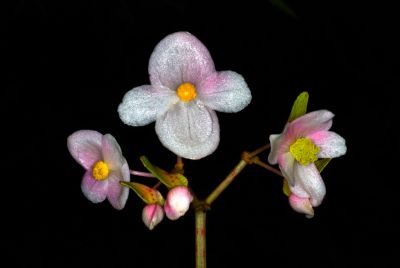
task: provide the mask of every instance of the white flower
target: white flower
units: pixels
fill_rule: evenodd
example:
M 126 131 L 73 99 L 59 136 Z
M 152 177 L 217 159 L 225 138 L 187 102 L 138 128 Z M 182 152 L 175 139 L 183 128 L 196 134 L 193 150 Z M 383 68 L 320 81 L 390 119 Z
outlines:
M 162 144 L 177 155 L 191 159 L 200 159 L 214 152 L 219 143 L 219 126 L 218 119 L 214 110 L 222 112 L 239 112 L 251 102 L 251 93 L 242 76 L 232 71 L 216 72 L 212 59 L 206 47 L 195 37 L 187 32 L 177 32 L 166 37 L 157 45 L 152 54 L 149 63 L 150 85 L 139 86 L 127 92 L 118 108 L 119 116 L 124 123 L 133 126 L 143 126 L 156 121 L 156 132 Z

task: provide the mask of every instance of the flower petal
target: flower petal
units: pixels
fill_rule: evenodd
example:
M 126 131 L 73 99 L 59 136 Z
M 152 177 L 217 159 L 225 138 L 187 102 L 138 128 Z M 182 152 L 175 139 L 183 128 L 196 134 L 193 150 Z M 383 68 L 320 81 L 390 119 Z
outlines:
M 121 186 L 119 182 L 122 181 L 130 181 L 130 177 L 128 164 L 125 161 L 120 170 L 116 171 L 111 171 L 109 176 L 107 180 L 109 181 L 107 197 L 110 203 L 114 208 L 119 210 L 123 209 L 125 205 L 128 198 L 129 192 L 129 188 L 127 187 Z
M 268 162 L 272 165 L 273 165 L 278 163 L 278 159 L 280 146 L 282 135 L 280 134 L 273 134 L 269 136 L 269 138 L 271 146 L 270 152 L 268 156 Z
M 193 84 L 197 87 L 199 82 L 205 79 L 215 70 L 213 61 L 206 47 L 194 36 L 187 32 L 178 32 L 169 35 L 159 42 L 155 48 L 150 58 L 149 67 L 150 80 L 152 85 L 160 86 L 161 85 L 174 90 L 182 83 L 189 82 Z
M 295 161 L 294 169 L 294 173 L 296 180 L 296 184 L 299 183 L 306 192 L 310 195 L 310 199 L 311 203 L 314 207 L 320 205 L 326 193 L 325 185 L 322 179 L 318 170 L 314 164 L 309 164 L 308 166 L 304 166 L 296 162 Z
M 248 105 L 252 98 L 251 93 L 243 77 L 238 73 L 231 71 L 225 71 L 221 72 L 216 72 L 212 74 L 203 81 L 201 83 L 198 88 L 199 98 L 210 108 L 222 112 L 227 112 L 231 113 L 240 111 Z
M 115 138 L 110 134 L 107 134 L 102 137 L 102 152 L 104 161 L 105 161 L 111 170 L 120 169 L 122 165 L 126 162 L 122 154 L 121 148 L 120 147 Z
M 279 166 L 281 170 L 283 175 L 287 180 L 289 184 L 290 185 L 294 185 L 295 183 L 294 175 L 293 172 L 295 160 L 291 153 L 290 152 L 286 152 L 288 153 L 281 154 L 278 159 Z
M 297 178 L 295 178 L 295 184 L 293 185 L 289 185 L 290 192 L 301 198 L 308 198 L 310 197 L 309 193 L 305 190 L 302 184 L 297 181 Z
M 194 102 L 185 103 L 179 102 L 163 116 L 156 121 L 156 132 L 163 145 L 176 154 L 185 158 L 192 159 L 199 159 L 212 153 L 217 148 L 219 141 L 219 126 L 217 117 L 214 111 L 199 105 Z
M 320 131 L 329 130 L 332 125 L 332 119 L 334 116 L 334 114 L 327 110 L 319 110 L 312 112 L 308 113 L 296 119 L 291 123 L 289 125 L 288 134 L 289 134 L 295 137 L 305 137 L 315 132 Z
M 120 118 L 125 124 L 133 126 L 143 126 L 155 121 L 157 117 L 164 113 L 168 108 L 170 104 L 178 101 L 175 91 L 169 89 L 164 87 L 154 87 L 147 85 L 134 88 L 127 92 L 123 98 L 122 103 L 118 106 L 118 111 Z
M 71 154 L 75 160 L 87 170 L 91 168 L 95 162 L 102 159 L 101 146 L 102 134 L 96 131 L 90 130 L 81 130 L 75 132 L 68 137 L 67 142 L 68 149 Z
M 344 138 L 334 132 L 328 131 L 318 131 L 309 136 L 308 137 L 312 140 L 314 144 L 320 148 L 320 151 L 318 155 L 319 158 L 331 158 L 338 157 L 345 154 L 347 149 L 346 147 L 345 140 Z
M 297 212 L 305 214 L 307 218 L 312 218 L 314 215 L 314 211 L 312 206 L 308 198 L 301 198 L 294 194 L 291 194 L 289 197 L 289 202 L 292 208 Z
M 95 203 L 99 203 L 105 200 L 107 195 L 108 183 L 108 179 L 99 181 L 94 179 L 92 175 L 92 172 L 93 171 L 89 170 L 85 172 L 83 179 L 81 183 L 81 188 L 83 193 L 86 197 L 88 199 L 92 202 Z
M 291 131 L 291 123 L 287 123 L 284 128 L 283 132 L 281 134 L 277 135 L 270 135 L 270 139 L 271 149 L 268 159 L 269 163 L 272 164 L 276 164 L 280 155 L 289 152 L 290 145 L 294 142 L 297 137 L 295 132 Z

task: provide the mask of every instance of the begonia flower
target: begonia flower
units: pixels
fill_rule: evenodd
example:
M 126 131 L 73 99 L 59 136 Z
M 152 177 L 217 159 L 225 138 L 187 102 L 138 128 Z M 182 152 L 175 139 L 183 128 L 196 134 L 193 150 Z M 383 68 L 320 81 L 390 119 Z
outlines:
M 178 32 L 167 36 L 156 46 L 150 58 L 148 71 L 150 75 L 150 85 L 139 86 L 127 92 L 118 108 L 119 116 L 124 123 L 133 126 L 143 126 L 155 122 L 155 130 L 162 144 L 167 148 L 179 156 L 190 159 L 200 159 L 214 152 L 219 143 L 219 125 L 217 116 L 215 111 L 224 112 L 239 112 L 251 102 L 251 93 L 243 77 L 234 71 L 225 71 L 217 72 L 208 50 L 196 37 L 187 32 Z
M 67 138 L 67 143 L 69 151 L 74 159 L 86 170 L 81 185 L 82 192 L 91 202 L 96 203 L 102 202 L 107 198 L 113 207 L 120 210 L 124 207 L 128 197 L 129 189 L 120 185 L 120 181 L 130 181 L 130 171 L 126 160 L 123 156 L 119 145 L 113 136 L 109 134 L 103 135 L 97 131 L 89 130 L 81 130 L 75 132 Z
M 193 199 L 193 197 L 188 188 L 189 187 L 183 186 L 178 186 L 173 188 L 168 192 L 166 201 L 164 205 L 164 209 L 167 217 L 171 220 L 175 220 L 179 218 L 185 214 L 189 208 L 191 203 Z
M 155 226 L 159 224 L 162 220 L 164 217 L 164 212 L 162 207 L 158 204 L 147 204 L 143 209 L 142 215 L 142 219 L 145 225 L 151 230 L 153 230 Z
M 314 162 L 320 158 L 334 158 L 345 154 L 347 149 L 344 139 L 339 135 L 329 130 L 332 125 L 333 112 L 325 110 L 320 110 L 305 114 L 292 121 L 287 123 L 282 133 L 277 135 L 270 135 L 271 151 L 268 157 L 269 164 L 278 164 L 283 175 L 287 179 L 291 194 L 289 201 L 291 205 L 296 211 L 304 213 L 312 218 L 314 212 L 311 208 L 320 205 L 326 193 L 325 185 L 317 168 Z

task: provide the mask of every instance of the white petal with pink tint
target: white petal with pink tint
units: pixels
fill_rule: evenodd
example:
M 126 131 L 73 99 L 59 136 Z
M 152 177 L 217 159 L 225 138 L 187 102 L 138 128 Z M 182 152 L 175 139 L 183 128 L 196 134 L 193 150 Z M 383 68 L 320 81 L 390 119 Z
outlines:
M 109 168 L 109 169 L 113 170 L 120 169 L 122 165 L 126 162 L 125 158 L 123 157 L 121 149 L 115 138 L 110 134 L 107 134 L 102 137 L 102 149 L 103 159 L 107 164 Z
M 108 186 L 108 181 L 107 179 L 99 181 L 94 179 L 92 175 L 92 171 L 88 169 L 85 173 L 81 183 L 81 188 L 83 193 L 87 199 L 94 203 L 99 203 L 105 200 L 107 196 Z
M 347 149 L 344 138 L 334 132 L 328 131 L 321 131 L 314 133 L 308 137 L 313 141 L 314 144 L 320 148 L 320 151 L 318 155 L 319 158 L 332 158 L 341 156 L 345 154 Z
M 93 164 L 102 159 L 101 145 L 102 135 L 98 131 L 89 130 L 81 130 L 75 132 L 68 137 L 67 142 L 68 149 L 73 158 L 87 170 L 92 168 Z
M 282 136 L 281 134 L 273 134 L 269 136 L 269 138 L 271 147 L 270 152 L 268 156 L 268 162 L 271 164 L 277 164 L 278 162 L 278 158 L 280 150 L 280 147 Z
M 314 211 L 312 206 L 308 198 L 301 198 L 294 194 L 291 194 L 289 197 L 289 202 L 292 208 L 297 212 L 305 214 L 307 218 L 312 218 L 314 215 Z
M 163 220 L 164 216 L 164 212 L 161 206 L 157 204 L 149 204 L 144 207 L 142 213 L 142 219 L 145 225 L 151 230 Z
M 214 111 L 209 109 L 206 107 L 197 105 L 195 102 L 191 102 L 187 103 L 179 102 L 163 116 L 156 121 L 156 132 L 163 145 L 176 154 L 185 158 L 192 159 L 199 159 L 212 153 L 217 148 L 219 141 L 219 126 L 217 117 Z
M 290 152 L 286 152 L 288 153 L 281 154 L 278 159 L 279 166 L 281 170 L 283 175 L 287 180 L 290 186 L 295 184 L 294 173 L 294 166 L 295 160 L 291 153 Z
M 151 84 L 157 86 L 165 86 L 174 91 L 181 83 L 188 82 L 193 84 L 197 87 L 200 82 L 208 77 L 215 70 L 213 61 L 206 47 L 194 36 L 187 32 L 178 32 L 169 35 L 159 42 L 155 48 L 150 58 L 149 65 L 149 71 Z
M 119 182 L 122 181 L 130 181 L 130 177 L 128 163 L 127 165 L 126 160 L 124 165 L 122 165 L 121 169 L 115 171 L 111 171 L 109 176 L 107 180 L 109 181 L 108 188 L 107 197 L 110 203 L 114 208 L 119 210 L 123 209 L 126 203 L 129 193 L 129 188 L 127 187 L 121 186 Z
M 169 108 L 172 103 L 176 103 L 178 99 L 175 92 L 162 86 L 154 87 L 146 85 L 144 86 L 137 87 L 127 92 L 124 97 L 122 103 L 118 106 L 118 111 L 120 118 L 125 124 L 133 126 L 143 126 L 155 121 L 157 117 L 161 115 Z
M 231 113 L 240 111 L 248 105 L 252 98 L 251 93 L 243 77 L 238 73 L 231 71 L 225 71 L 221 72 L 215 72 L 202 82 L 198 87 L 198 91 L 199 97 L 208 107 L 217 111 Z
M 289 185 L 290 192 L 301 198 L 309 198 L 310 196 L 308 192 L 304 189 L 303 185 L 299 182 L 295 181 L 294 185 Z
M 322 201 L 326 193 L 325 185 L 315 164 L 309 164 L 308 166 L 304 166 L 296 162 L 294 166 L 294 175 L 296 180 L 296 184 L 299 183 L 306 192 L 310 195 L 311 203 L 314 207 L 319 205 Z
M 327 110 L 319 110 L 312 112 L 308 113 L 298 118 L 291 122 L 289 126 L 290 128 L 289 132 L 293 135 L 299 137 L 304 137 L 318 131 L 329 130 L 332 125 L 332 119 L 334 116 L 334 114 Z

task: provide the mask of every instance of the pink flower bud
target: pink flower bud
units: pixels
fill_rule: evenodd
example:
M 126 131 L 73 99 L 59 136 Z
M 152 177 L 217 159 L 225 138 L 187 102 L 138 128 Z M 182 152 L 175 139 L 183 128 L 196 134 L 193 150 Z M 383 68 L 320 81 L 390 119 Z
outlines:
M 168 193 L 164 208 L 166 215 L 170 220 L 175 220 L 184 215 L 189 208 L 191 201 L 192 203 L 193 197 L 188 188 L 184 186 L 179 186 L 172 188 Z
M 161 206 L 157 204 L 149 204 L 144 207 L 142 214 L 142 219 L 145 225 L 151 230 L 159 223 L 161 222 L 164 216 L 164 214 L 163 210 Z
M 297 212 L 305 214 L 307 218 L 312 218 L 314 215 L 314 211 L 312 206 L 309 200 L 309 198 L 301 198 L 294 194 L 291 194 L 289 197 L 289 202 L 292 208 Z

